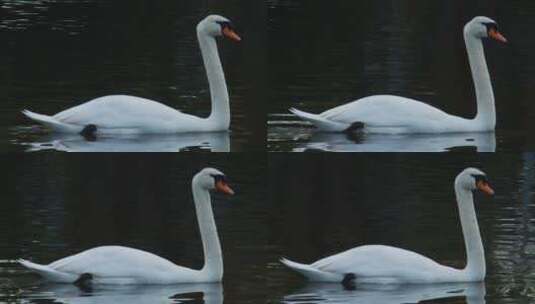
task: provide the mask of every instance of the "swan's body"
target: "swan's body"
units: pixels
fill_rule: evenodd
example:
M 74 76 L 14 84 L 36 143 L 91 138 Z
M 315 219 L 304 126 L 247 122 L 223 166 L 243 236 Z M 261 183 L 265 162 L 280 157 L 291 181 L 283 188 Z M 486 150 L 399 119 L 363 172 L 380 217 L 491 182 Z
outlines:
M 28 110 L 22 111 L 27 117 L 44 125 L 57 132 L 70 133 L 79 133 L 91 126 L 90 133 L 106 134 L 161 133 L 211 132 L 228 130 L 230 125 L 230 114 L 229 97 L 224 74 L 218 52 L 215 37 L 224 35 L 234 40 L 240 39 L 232 30 L 229 20 L 220 16 L 212 15 L 201 21 L 197 27 L 197 34 L 210 87 L 212 111 L 209 117 L 203 118 L 183 113 L 161 103 L 147 99 L 133 96 L 117 95 L 101 97 L 63 111 L 51 116 L 35 113 Z
M 355 122 L 361 122 L 364 126 L 366 132 L 371 133 L 391 133 L 395 134 L 408 133 L 447 133 L 460 132 L 460 126 L 463 132 L 477 132 L 491 126 L 485 126 L 483 122 L 473 123 L 472 120 L 456 116 L 450 115 L 441 110 L 419 101 L 403 97 L 388 95 L 378 95 L 363 98 L 354 102 L 331 109 L 318 115 L 322 119 L 313 122 L 314 116 L 311 116 L 309 120 L 323 131 L 344 131 L 350 128 Z M 292 108 L 292 113 L 306 120 L 309 114 Z
M 145 251 L 126 247 L 116 246 L 104 246 L 87 250 L 83 252 L 58 260 L 48 265 L 40 265 L 25 261 L 19 262 L 24 266 L 39 273 L 45 278 L 50 281 L 60 283 L 72 283 L 79 279 L 82 274 L 87 273 L 92 274 L 94 283 L 105 284 L 170 284 L 180 282 L 204 282 L 202 276 L 198 275 L 197 271 L 184 267 L 179 266 L 165 259 Z M 192 277 L 199 281 L 191 281 Z
M 20 264 L 33 271 L 38 273 L 46 279 L 52 282 L 63 283 L 87 283 L 80 280 L 98 284 L 168 284 L 217 282 L 221 281 L 223 274 L 223 265 L 221 248 L 212 212 L 209 190 L 215 189 L 231 195 L 233 191 L 227 186 L 223 174 L 215 169 L 205 169 L 194 177 L 192 184 L 193 192 L 205 256 L 205 265 L 200 271 L 176 265 L 168 260 L 141 250 L 118 246 L 106 246 L 90 249 L 74 255 L 58 260 L 47 265 L 36 264 L 25 260 L 19 260 Z
M 388 246 L 376 245 L 361 246 L 320 260 L 309 265 L 297 263 L 285 259 L 281 260 L 283 264 L 300 273 L 312 281 L 325 282 L 336 282 L 353 281 L 357 283 L 398 284 L 416 284 L 439 283 L 468 282 L 483 281 L 486 271 L 484 251 L 480 235 L 472 197 L 472 190 L 479 189 L 492 195 L 492 191 L 486 182 L 485 175 L 480 170 L 470 168 L 465 170 L 456 178 L 455 185 L 460 217 L 467 251 L 467 266 L 463 269 L 457 269 L 442 265 L 429 258 L 408 250 Z
M 304 120 L 308 121 L 315 125 L 319 130 L 327 132 L 339 132 L 356 129 L 361 129 L 365 132 L 372 133 L 397 134 L 402 133 L 446 133 L 469 132 L 485 132 L 495 130 L 496 118 L 493 90 L 485 58 L 482 39 L 488 37 L 493 38 L 502 42 L 506 42 L 505 38 L 497 31 L 496 22 L 486 17 L 476 17 L 464 27 L 464 36 L 476 92 L 478 110 L 474 119 L 468 119 L 448 114 L 441 110 L 419 101 L 398 96 L 384 95 L 370 96 L 329 110 L 317 115 L 290 108 L 292 113 Z
M 88 125 L 96 125 L 99 133 L 103 134 L 170 133 L 184 132 L 209 131 L 220 128 L 212 122 L 202 118 L 186 114 L 160 103 L 139 97 L 122 95 L 99 97 L 98 98 L 58 113 L 51 117 L 26 111 L 22 112 L 27 116 L 46 125 L 45 120 L 49 119 L 48 126 L 57 131 L 67 133 L 80 133 Z
M 355 274 L 355 283 L 362 284 L 370 283 L 385 284 L 399 284 L 403 283 L 418 284 L 431 282 L 439 283 L 471 281 L 461 270 L 441 265 L 431 259 L 411 251 L 389 246 L 377 245 L 368 245 L 354 248 L 349 250 L 317 261 L 310 265 L 300 264 L 283 259 L 282 262 L 289 267 L 303 274 L 312 281 L 325 282 L 342 282 L 348 273 Z

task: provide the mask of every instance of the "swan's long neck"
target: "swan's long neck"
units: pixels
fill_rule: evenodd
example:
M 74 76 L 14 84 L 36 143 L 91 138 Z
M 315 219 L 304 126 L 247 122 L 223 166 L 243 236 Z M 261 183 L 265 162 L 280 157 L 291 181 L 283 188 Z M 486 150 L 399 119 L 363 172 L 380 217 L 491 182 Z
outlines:
M 489 131 L 494 130 L 496 123 L 496 119 L 495 102 L 493 90 L 484 52 L 483 45 L 481 39 L 474 37 L 469 31 L 465 31 L 464 37 L 465 41 L 470 65 L 476 93 L 477 105 L 477 114 L 475 118 L 475 121 L 484 125 Z
M 193 194 L 201 237 L 203 246 L 205 262 L 201 272 L 210 279 L 217 281 L 221 280 L 223 273 L 223 265 L 221 245 L 219 240 L 212 209 L 210 193 L 201 187 L 195 178 L 192 185 Z
M 471 191 L 468 191 L 456 183 L 455 188 L 456 196 L 458 204 L 460 218 L 464 239 L 467 255 L 467 264 L 464 270 L 467 274 L 473 278 L 482 279 L 485 277 L 486 270 L 485 255 L 478 224 L 473 199 L 473 195 Z
M 230 123 L 230 114 L 229 97 L 224 73 L 218 52 L 215 38 L 207 34 L 200 28 L 197 32 L 198 39 L 206 71 L 209 84 L 211 99 L 211 105 L 212 109 L 208 121 L 219 130 L 228 130 Z

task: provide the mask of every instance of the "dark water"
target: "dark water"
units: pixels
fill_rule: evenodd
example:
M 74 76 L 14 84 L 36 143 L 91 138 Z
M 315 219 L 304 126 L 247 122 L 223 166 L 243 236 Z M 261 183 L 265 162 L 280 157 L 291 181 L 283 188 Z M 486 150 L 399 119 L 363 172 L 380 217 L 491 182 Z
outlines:
M 535 251 L 533 217 L 535 210 L 535 156 L 531 154 L 451 156 L 401 154 L 379 155 L 368 154 L 335 156 L 313 155 L 273 155 L 267 163 L 260 155 L 244 154 L 239 157 L 200 154 L 177 157 L 114 156 L 70 157 L 54 154 L 4 156 L 1 166 L 7 171 L 1 182 L 5 187 L 0 199 L 0 302 L 109 303 L 200 303 L 260 303 L 417 303 L 425 300 L 429 303 L 531 303 L 535 297 L 533 272 L 535 268 Z M 202 265 L 203 257 L 190 191 L 190 178 L 197 170 L 206 166 L 214 166 L 227 173 L 237 194 L 232 197 L 214 196 L 214 211 L 223 248 L 225 271 L 223 283 L 202 285 L 98 287 L 89 292 L 69 285 L 48 285 L 15 263 L 14 259 L 21 257 L 44 263 L 99 245 L 119 244 L 147 250 L 185 266 L 194 268 Z M 310 284 L 277 262 L 282 255 L 305 263 L 353 247 L 366 244 L 385 244 L 410 249 L 448 265 L 464 267 L 465 254 L 452 185 L 456 173 L 468 166 L 478 166 L 486 172 L 496 192 L 495 197 L 476 196 L 476 206 L 486 252 L 488 275 L 485 283 L 419 286 L 360 286 L 354 291 L 345 290 L 338 284 Z
M 266 200 L 265 165 L 261 158 L 245 155 L 238 159 L 230 160 L 226 157 L 201 154 L 178 157 L 127 156 L 65 157 L 53 153 L 3 158 L 1 166 L 8 172 L 1 181 L 5 187 L 2 193 L 0 208 L 0 301 L 26 302 L 111 303 L 198 303 L 204 296 L 205 303 L 222 303 L 223 295 L 227 303 L 255 303 L 260 299 L 266 299 L 270 291 L 263 288 L 268 264 L 273 258 L 265 252 L 269 250 L 266 221 L 270 206 Z M 36 262 L 46 263 L 100 245 L 118 244 L 146 250 L 188 267 L 200 269 L 203 263 L 203 254 L 191 192 L 191 177 L 204 166 L 214 166 L 227 174 L 236 195 L 232 197 L 213 195 L 213 208 L 223 248 L 226 280 L 223 285 L 217 284 L 165 286 L 147 286 L 99 287 L 90 292 L 68 285 L 43 285 L 39 278 L 13 263 L 13 259 L 23 257 Z M 192 298 L 198 301 L 179 301 Z
M 535 267 L 535 245 L 533 237 L 533 213 L 535 209 L 535 186 L 533 179 L 535 172 L 535 159 L 534 154 L 462 156 L 452 155 L 445 157 L 426 155 L 395 154 L 381 155 L 377 154 L 329 156 L 315 154 L 304 156 L 272 155 L 269 167 L 270 193 L 274 208 L 271 241 L 278 244 L 277 253 L 298 261 L 309 263 L 321 258 L 356 246 L 370 244 L 384 244 L 409 249 L 430 257 L 441 263 L 461 268 L 465 265 L 465 251 L 453 189 L 453 180 L 460 171 L 468 166 L 477 166 L 487 173 L 496 195 L 491 198 L 481 195 L 474 197 L 487 260 L 487 276 L 485 284 L 466 284 L 419 286 L 360 286 L 354 291 L 344 290 L 341 286 L 308 284 L 299 276 L 279 266 L 272 276 L 277 277 L 274 289 L 281 293 L 285 303 L 532 303 L 535 295 L 533 271 Z
M 239 45 L 223 40 L 218 43 L 231 97 L 232 131 L 224 136 L 230 151 L 262 150 L 265 146 L 264 82 L 266 39 L 266 10 L 261 1 L 226 0 L 222 1 L 137 1 L 6 1 L 2 2 L 0 13 L 0 106 L 0 151 L 25 151 L 35 143 L 55 145 L 54 141 L 42 136 L 20 112 L 24 108 L 47 114 L 52 114 L 100 96 L 115 94 L 127 94 L 153 99 L 193 115 L 206 116 L 210 110 L 210 101 L 206 76 L 196 38 L 195 25 L 209 13 L 217 13 L 232 19 L 243 40 Z M 184 150 L 192 146 L 207 150 L 220 150 L 220 138 L 193 141 L 179 137 L 147 141 L 146 151 L 158 150 L 157 141 L 167 141 L 172 151 Z M 139 151 L 123 138 L 106 138 L 102 151 L 108 151 L 111 144 L 115 150 Z M 54 140 L 71 142 L 71 137 Z
M 498 21 L 501 32 L 511 41 L 507 46 L 491 41 L 484 44 L 496 98 L 497 122 L 494 151 L 527 151 L 535 147 L 532 134 L 535 130 L 534 82 L 535 60 L 532 55 L 535 51 L 535 43 L 528 33 L 535 25 L 532 16 L 535 12 L 535 2 L 528 0 L 505 1 L 489 0 L 474 1 L 378 0 L 353 1 L 335 0 L 326 5 L 323 1 L 287 1 L 268 1 L 269 28 L 268 79 L 269 103 L 268 151 L 300 151 L 322 147 L 329 151 L 406 151 L 405 147 L 400 147 L 397 138 L 388 136 L 355 139 L 336 136 L 317 136 L 295 117 L 286 115 L 288 108 L 293 107 L 315 113 L 370 95 L 385 94 L 401 95 L 423 101 L 454 115 L 473 117 L 476 111 L 475 96 L 462 33 L 463 25 L 475 16 L 486 15 Z M 403 141 L 409 145 L 414 140 L 418 151 L 447 151 L 466 146 L 477 149 L 481 146 L 466 141 L 465 135 L 453 141 L 439 138 L 437 142 L 420 145 L 418 138 L 406 137 Z
M 25 138 L 24 141 L 20 141 L 26 152 L 49 151 L 78 152 L 195 152 L 227 152 L 231 151 L 231 135 L 227 132 L 218 132 L 216 133 L 196 133 L 157 135 L 107 136 L 102 136 L 95 140 L 87 140 L 83 137 L 77 134 L 43 134 L 38 137 Z

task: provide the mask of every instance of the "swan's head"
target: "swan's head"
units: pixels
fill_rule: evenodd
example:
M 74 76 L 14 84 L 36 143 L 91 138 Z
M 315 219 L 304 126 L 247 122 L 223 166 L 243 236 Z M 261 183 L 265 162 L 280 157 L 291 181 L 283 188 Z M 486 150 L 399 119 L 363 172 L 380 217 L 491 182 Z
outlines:
M 503 43 L 507 43 L 507 39 L 498 31 L 498 26 L 497 22 L 487 17 L 481 16 L 476 17 L 466 24 L 464 29 L 465 35 L 470 35 L 477 38 L 481 39 L 486 38 L 491 38 L 495 40 Z
M 193 178 L 193 183 L 198 185 L 206 190 L 210 191 L 214 190 L 226 194 L 231 195 L 235 194 L 228 184 L 228 180 L 224 173 L 216 169 L 212 168 L 205 168 L 195 175 L 194 180 Z
M 466 190 L 470 191 L 474 191 L 479 190 L 486 194 L 490 195 L 494 195 L 494 190 L 490 186 L 487 179 L 486 174 L 480 170 L 475 168 L 467 168 L 462 172 L 458 175 L 455 181 L 456 187 L 461 187 Z
M 197 32 L 208 35 L 214 37 L 218 37 L 223 36 L 237 42 L 241 41 L 240 36 L 234 31 L 232 23 L 230 20 L 222 16 L 216 15 L 209 15 L 198 24 L 197 28 Z

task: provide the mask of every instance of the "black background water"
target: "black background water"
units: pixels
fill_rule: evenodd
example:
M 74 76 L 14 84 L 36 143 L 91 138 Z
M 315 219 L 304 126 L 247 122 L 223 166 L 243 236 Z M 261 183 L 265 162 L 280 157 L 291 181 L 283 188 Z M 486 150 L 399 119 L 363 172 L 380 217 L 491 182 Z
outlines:
M 6 1 L 2 2 L 0 10 L 0 105 L 0 150 L 16 151 L 26 148 L 12 144 L 39 141 L 41 136 L 28 135 L 24 126 L 32 124 L 19 113 L 25 107 L 41 113 L 51 114 L 97 97 L 113 94 L 128 94 L 156 100 L 191 114 L 205 116 L 211 111 L 208 86 L 195 31 L 196 24 L 211 12 L 231 18 L 244 41 L 238 44 L 220 39 L 219 47 L 231 97 L 232 123 L 230 137 L 230 151 L 259 150 L 265 147 L 264 83 L 266 50 L 266 11 L 262 1 L 166 1 Z
M 496 151 L 522 151 L 532 149 L 535 145 L 531 135 L 535 129 L 534 80 L 535 60 L 532 55 L 535 51 L 535 42 L 529 34 L 534 25 L 535 2 L 528 0 L 502 1 L 477 1 L 375 0 L 355 1 L 333 0 L 327 4 L 323 1 L 286 1 L 267 1 L 269 18 L 268 63 L 269 120 L 268 147 L 270 151 L 297 151 L 308 143 L 333 145 L 330 150 L 405 151 L 396 146 L 396 139 L 390 144 L 387 138 L 380 146 L 366 147 L 367 139 L 311 138 L 311 130 L 299 126 L 296 118 L 280 115 L 289 113 L 286 109 L 293 107 L 316 113 L 365 96 L 381 94 L 394 94 L 421 100 L 455 115 L 474 117 L 476 108 L 475 96 L 462 33 L 463 25 L 475 16 L 484 15 L 494 19 L 500 24 L 500 30 L 511 42 L 506 46 L 493 41 L 485 42 L 485 50 L 496 97 L 497 118 Z M 460 144 L 447 142 L 419 149 L 424 151 L 454 147 Z
M 362 156 L 350 155 L 310 155 L 304 156 L 272 155 L 269 167 L 270 193 L 274 208 L 272 242 L 277 243 L 279 254 L 294 260 L 309 263 L 321 258 L 356 246 L 370 244 L 385 244 L 412 250 L 448 265 L 460 268 L 465 266 L 465 251 L 453 188 L 453 180 L 460 171 L 469 166 L 479 167 L 487 173 L 496 195 L 491 198 L 478 194 L 474 197 L 487 260 L 486 290 L 475 289 L 479 296 L 467 303 L 529 303 L 533 301 L 533 275 L 535 251 L 533 240 L 534 185 L 533 180 L 535 160 L 532 154 L 505 155 L 449 156 L 398 154 L 367 154 Z M 445 287 L 435 286 L 428 290 L 407 286 L 380 291 L 361 288 L 354 292 L 343 291 L 341 287 L 306 285 L 299 276 L 281 268 L 276 285 L 285 290 L 288 302 L 301 303 L 306 300 L 312 303 L 416 303 L 425 299 L 431 299 Z M 465 303 L 462 298 L 453 299 L 451 293 L 448 300 L 435 300 L 430 303 Z M 448 287 L 450 291 L 472 287 Z M 486 301 L 480 295 L 486 293 Z
M 224 295 L 227 303 L 242 303 L 248 299 L 265 299 L 269 292 L 263 288 L 270 256 L 266 254 L 268 227 L 266 223 L 270 209 L 266 200 L 265 173 L 265 162 L 254 154 L 245 154 L 239 159 L 230 160 L 224 155 L 173 156 L 159 157 L 134 155 L 67 157 L 55 154 L 3 158 L 1 166 L 8 172 L 1 181 L 6 187 L 2 195 L 0 207 L 0 257 L 3 261 L 0 269 L 3 287 L 14 285 L 25 292 L 10 298 L 53 299 L 65 294 L 68 299 L 85 294 L 68 286 L 52 286 L 39 289 L 39 279 L 6 260 L 23 257 L 36 262 L 46 263 L 71 254 L 100 245 L 122 245 L 141 249 L 154 253 L 186 267 L 201 269 L 204 260 L 191 192 L 191 178 L 200 169 L 210 166 L 218 168 L 228 176 L 236 195 L 232 197 L 213 195 L 213 209 L 224 253 L 225 276 L 231 279 L 225 282 Z M 95 289 L 93 296 L 117 297 L 116 301 L 129 303 L 131 293 L 163 294 L 165 302 L 185 286 L 171 286 L 151 289 L 123 288 Z M 8 300 L 3 289 L 2 301 Z M 144 303 L 155 303 L 146 299 Z
M 530 153 L 430 155 L 389 154 L 385 155 L 273 155 L 259 154 L 154 156 L 138 155 L 116 155 L 68 156 L 49 153 L 33 155 L 1 154 L 0 232 L 0 302 L 136 303 L 199 302 L 203 294 L 206 303 L 351 303 L 408 303 L 425 299 L 433 303 L 531 303 L 535 297 L 533 272 L 535 251 L 533 236 L 535 157 Z M 244 40 L 240 45 L 222 41 L 220 49 L 231 93 L 233 117 L 230 147 L 232 151 L 260 150 L 264 147 L 265 113 L 280 114 L 293 105 L 315 112 L 367 94 L 390 93 L 419 98 L 458 115 L 474 114 L 473 91 L 461 35 L 462 24 L 477 14 L 497 18 L 511 45 L 485 44 L 497 100 L 498 130 L 493 143 L 498 151 L 527 150 L 533 147 L 532 65 L 531 18 L 535 5 L 529 1 L 328 1 L 266 1 L 267 9 L 259 1 L 2 1 L 0 31 L 4 47 L 0 48 L 0 150 L 7 151 L 26 150 L 20 143 L 41 140 L 39 135 L 26 136 L 28 122 L 17 112 L 24 107 L 51 113 L 103 94 L 125 93 L 157 99 L 193 114 L 206 115 L 209 106 L 206 80 L 194 34 L 194 25 L 210 11 L 231 17 Z M 147 250 L 185 266 L 201 267 L 203 258 L 190 191 L 191 176 L 204 166 L 214 166 L 226 172 L 237 193 L 233 198 L 214 196 L 214 211 L 224 251 L 225 273 L 224 284 L 151 287 L 106 287 L 87 292 L 72 286 L 45 285 L 13 261 L 21 257 L 44 263 L 99 245 L 118 244 Z M 312 285 L 277 262 L 282 255 L 305 263 L 359 245 L 381 243 L 410 249 L 452 266 L 463 267 L 465 256 L 452 185 L 456 173 L 468 166 L 477 166 L 486 171 L 497 194 L 492 198 L 476 196 L 479 221 L 486 252 L 488 275 L 484 285 L 369 287 L 347 292 L 339 285 Z M 301 150 L 311 134 L 309 129 L 284 126 L 269 129 L 269 150 Z M 470 148 L 470 141 L 456 148 Z M 272 115 L 267 119 L 280 120 L 280 116 Z
M 495 90 L 498 122 L 493 151 L 522 151 L 534 148 L 530 135 L 535 128 L 532 90 L 533 52 L 535 46 L 528 34 L 533 26 L 531 15 L 535 10 L 535 4 L 528 0 L 504 1 L 352 1 L 334 0 L 327 5 L 322 1 L 227 1 L 132 1 L 128 2 L 106 1 L 3 1 L 0 20 L 0 38 L 5 46 L 0 49 L 1 148 L 10 151 L 27 149 L 16 144 L 40 141 L 41 137 L 27 132 L 28 121 L 18 112 L 25 107 L 47 113 L 53 113 L 99 96 L 110 94 L 130 94 L 154 99 L 196 115 L 207 115 L 209 108 L 207 85 L 194 31 L 195 24 L 208 13 L 219 13 L 232 18 L 244 40 L 240 45 L 221 41 L 220 49 L 230 89 L 233 118 L 230 137 L 230 151 L 261 150 L 265 145 L 265 121 L 269 120 L 268 149 L 275 151 L 299 150 L 308 143 L 336 143 L 326 150 L 405 151 L 388 142 L 372 147 L 356 147 L 355 143 L 367 143 L 366 139 L 311 138 L 311 130 L 292 124 L 296 120 L 280 115 L 293 105 L 314 113 L 362 97 L 375 94 L 396 94 L 422 100 L 453 114 L 469 117 L 475 114 L 474 92 L 461 32 L 464 24 L 475 15 L 486 15 L 496 19 L 510 43 L 505 47 L 494 42 L 486 42 L 486 52 Z M 463 145 L 446 142 L 423 150 L 445 150 Z M 280 125 L 281 120 L 291 123 Z
M 535 297 L 532 274 L 535 267 L 535 246 L 533 232 L 535 158 L 533 154 L 449 156 L 401 154 L 377 155 L 272 155 L 268 163 L 258 155 L 244 153 L 240 158 L 215 155 L 184 155 L 180 157 L 115 156 L 65 157 L 57 154 L 5 156 L 1 164 L 8 174 L 3 175 L 0 209 L 0 299 L 13 301 L 54 299 L 58 301 L 132 302 L 137 296 L 169 303 L 171 296 L 183 293 L 184 286 L 150 287 L 107 287 L 85 292 L 71 286 L 42 286 L 39 279 L 12 261 L 21 257 L 44 263 L 96 246 L 113 244 L 131 246 L 153 252 L 187 267 L 201 267 L 202 252 L 190 189 L 191 176 L 204 166 L 215 166 L 227 173 L 236 192 L 234 197 L 214 196 L 214 212 L 223 247 L 225 274 L 222 286 L 195 286 L 179 298 L 187 297 L 192 291 L 223 295 L 225 303 L 271 303 L 308 301 L 314 303 L 331 303 L 336 301 L 352 303 L 407 303 L 407 299 L 445 297 L 449 299 L 430 303 L 464 303 L 464 293 L 486 294 L 486 303 L 527 303 Z M 415 287 L 405 286 L 383 290 L 359 288 L 355 291 L 344 291 L 338 284 L 319 286 L 311 284 L 277 262 L 282 255 L 305 263 L 358 245 L 383 244 L 410 249 L 453 267 L 463 267 L 466 259 L 452 184 L 456 175 L 467 166 L 477 166 L 486 172 L 497 195 L 491 198 L 476 194 L 476 206 L 487 258 L 488 274 L 484 287 L 468 285 Z

